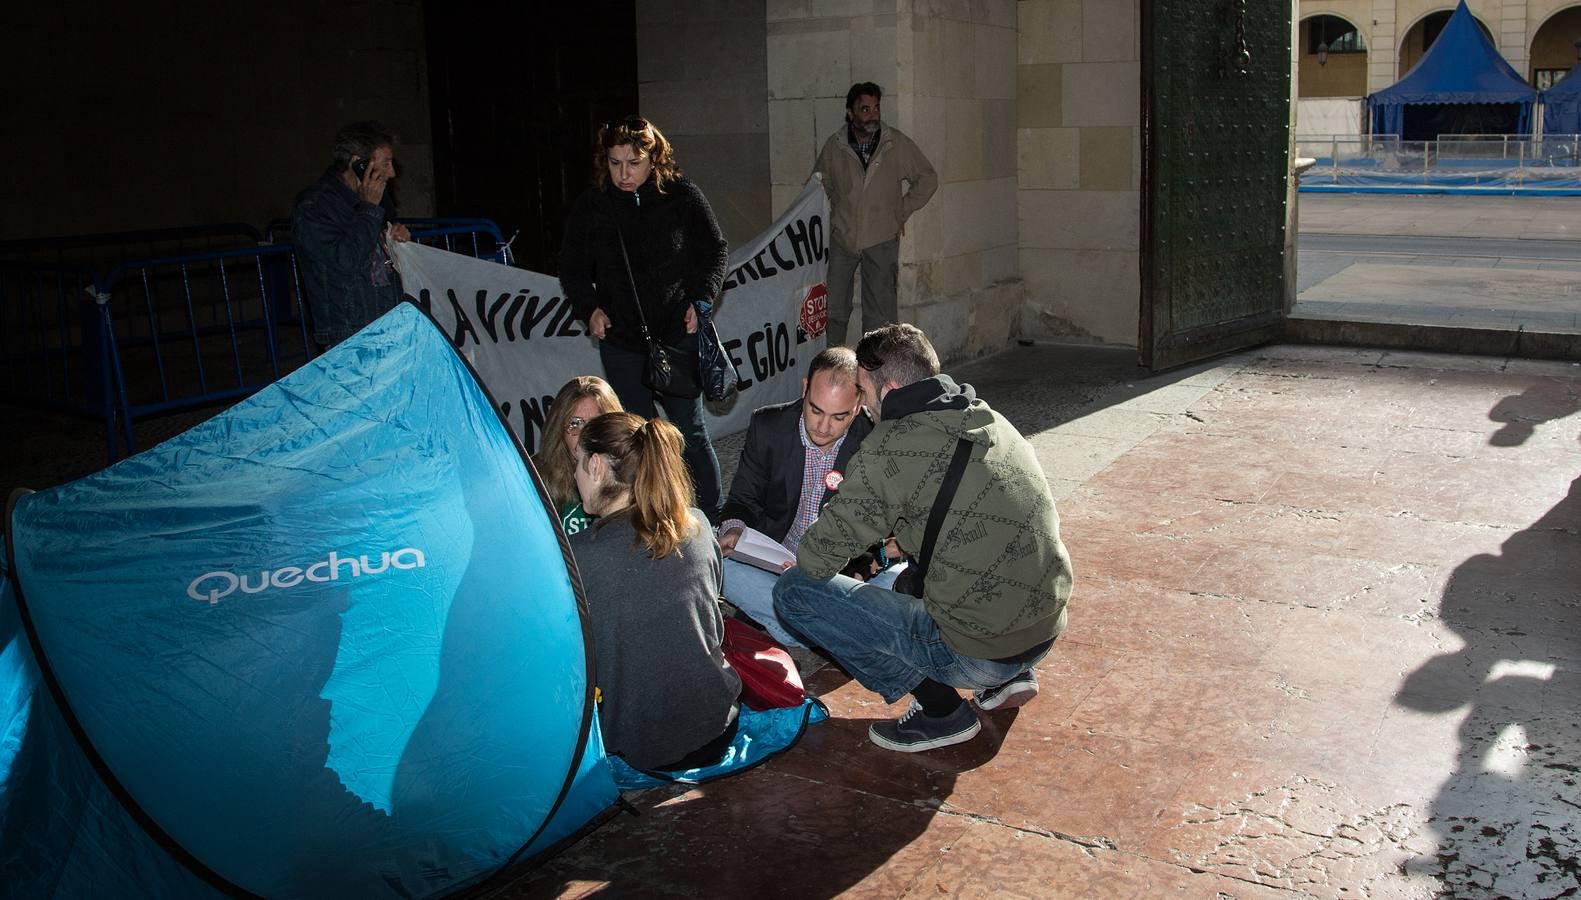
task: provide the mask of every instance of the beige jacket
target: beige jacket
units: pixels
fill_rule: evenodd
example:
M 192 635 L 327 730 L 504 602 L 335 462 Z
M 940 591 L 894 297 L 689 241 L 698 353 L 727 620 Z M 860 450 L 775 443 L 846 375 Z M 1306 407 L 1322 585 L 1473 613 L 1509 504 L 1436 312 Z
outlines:
M 855 252 L 895 238 L 910 215 L 927 203 L 937 189 L 938 179 L 934 169 L 912 140 L 886 122 L 882 127 L 878 148 L 865 172 L 858 156 L 848 143 L 848 126 L 841 126 L 826 142 L 815 164 L 815 172 L 821 173 L 832 211 L 832 239 L 845 249 Z M 903 191 L 902 181 L 909 183 L 909 190 Z

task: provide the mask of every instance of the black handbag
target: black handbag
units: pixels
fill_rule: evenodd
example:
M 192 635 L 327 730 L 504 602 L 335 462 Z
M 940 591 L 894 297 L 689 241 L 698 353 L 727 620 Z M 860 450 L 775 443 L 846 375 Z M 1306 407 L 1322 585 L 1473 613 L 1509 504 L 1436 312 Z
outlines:
M 899 574 L 894 583 L 893 590 L 919 598 L 923 597 L 926 576 L 935 544 L 964 472 L 965 467 L 970 455 L 972 444 L 965 438 L 960 438 L 929 515 L 921 548 L 904 571 Z
M 737 394 L 741 380 L 739 371 L 734 361 L 725 349 L 712 319 L 711 309 L 700 303 L 696 308 L 698 319 L 698 356 L 703 395 L 706 400 L 713 402 L 725 401 Z
M 638 316 L 641 333 L 648 348 L 648 358 L 642 373 L 642 382 L 644 386 L 659 394 L 681 398 L 696 398 L 703 393 L 698 377 L 699 369 L 694 365 L 688 365 L 695 357 L 686 349 L 665 344 L 653 338 L 650 332 L 630 264 L 623 236 L 617 226 L 617 236 Z

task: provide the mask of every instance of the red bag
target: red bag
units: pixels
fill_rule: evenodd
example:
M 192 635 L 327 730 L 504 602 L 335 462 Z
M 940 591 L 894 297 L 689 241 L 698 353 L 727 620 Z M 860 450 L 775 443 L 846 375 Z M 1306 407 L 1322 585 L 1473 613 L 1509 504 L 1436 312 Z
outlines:
M 737 673 L 742 683 L 741 701 L 752 709 L 761 710 L 799 706 L 803 702 L 805 691 L 798 669 L 786 649 L 769 636 L 734 618 L 726 618 L 722 648 L 726 660 Z

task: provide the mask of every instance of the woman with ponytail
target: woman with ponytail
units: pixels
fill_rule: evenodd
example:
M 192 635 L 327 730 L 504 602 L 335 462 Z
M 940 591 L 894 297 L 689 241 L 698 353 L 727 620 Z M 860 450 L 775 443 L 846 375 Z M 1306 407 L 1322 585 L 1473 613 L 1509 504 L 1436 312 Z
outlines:
M 681 771 L 717 762 L 736 734 L 740 678 L 725 662 L 721 648 L 723 625 L 716 598 L 720 597 L 722 558 L 703 513 L 695 508 L 680 432 L 665 420 L 648 420 L 627 411 L 604 414 L 583 425 L 575 452 L 575 482 L 586 511 L 599 519 L 570 540 L 586 594 L 595 650 L 600 720 L 606 749 L 642 770 Z

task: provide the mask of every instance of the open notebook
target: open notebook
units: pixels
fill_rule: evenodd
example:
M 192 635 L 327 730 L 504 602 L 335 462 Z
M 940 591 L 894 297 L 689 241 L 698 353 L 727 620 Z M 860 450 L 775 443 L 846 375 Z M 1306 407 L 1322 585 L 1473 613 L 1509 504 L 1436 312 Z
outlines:
M 786 564 L 794 565 L 796 561 L 795 555 L 778 542 L 759 531 L 747 526 L 742 533 L 733 551 L 728 558 L 759 568 L 777 575 L 784 571 Z

